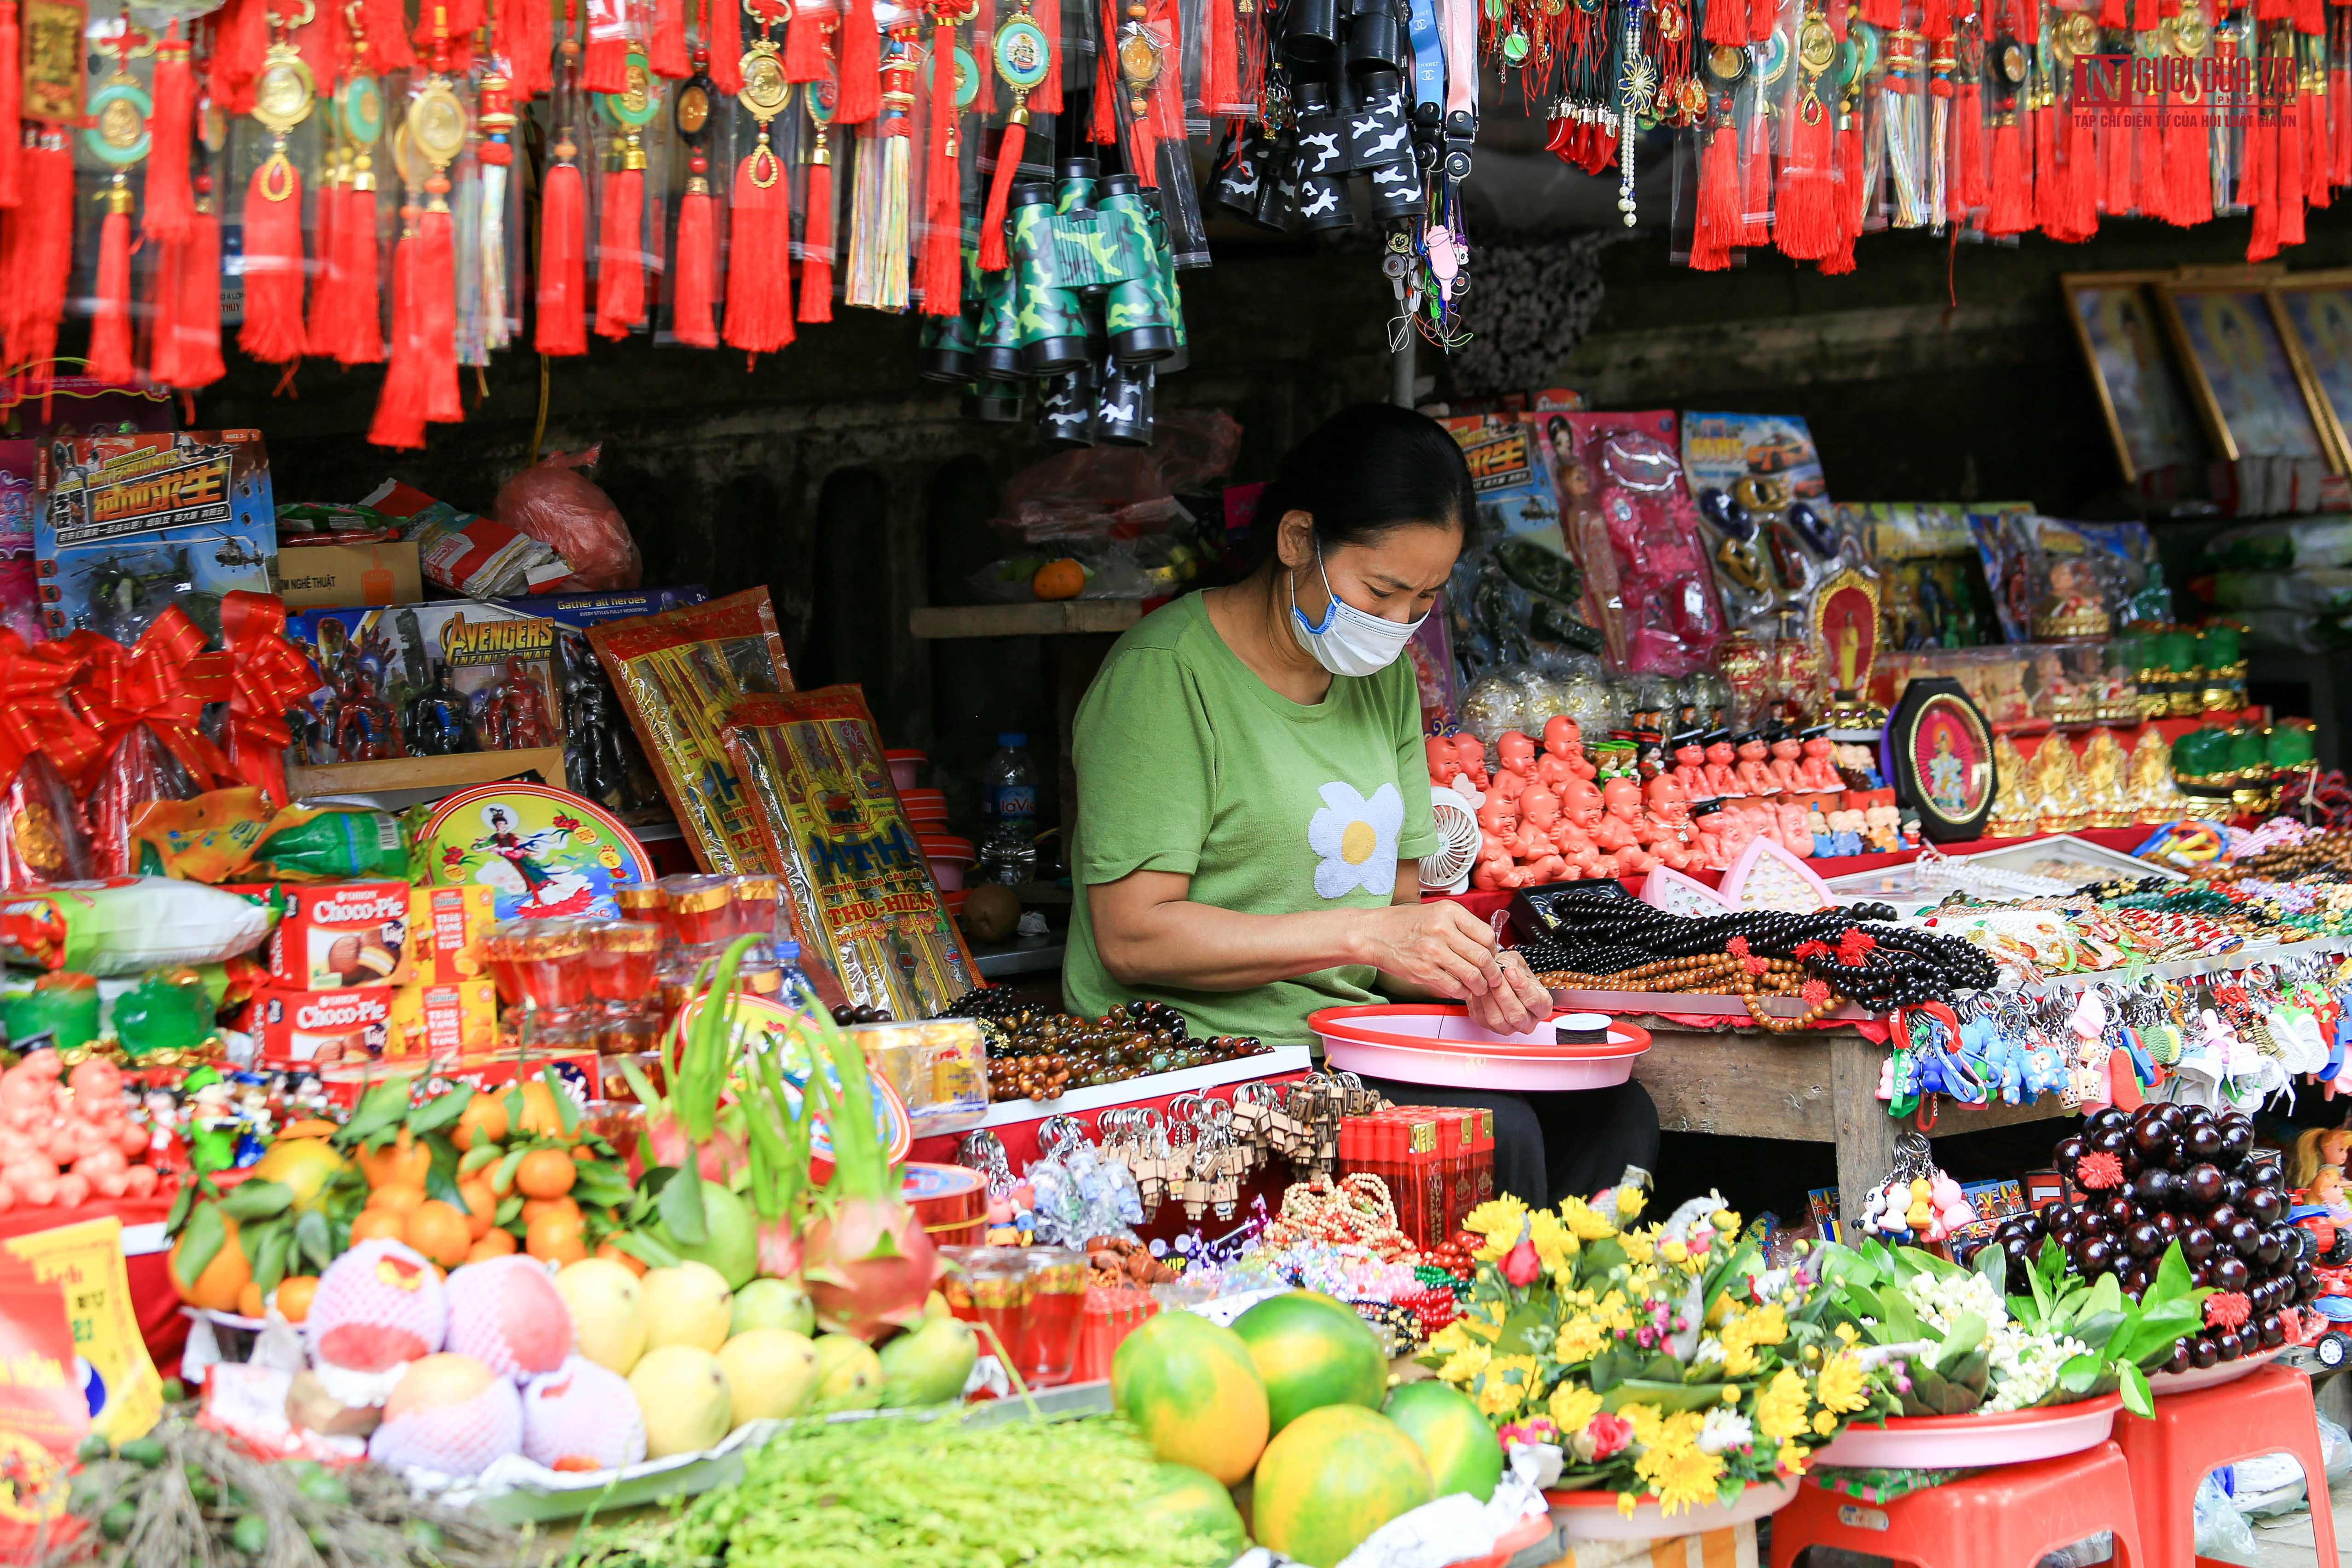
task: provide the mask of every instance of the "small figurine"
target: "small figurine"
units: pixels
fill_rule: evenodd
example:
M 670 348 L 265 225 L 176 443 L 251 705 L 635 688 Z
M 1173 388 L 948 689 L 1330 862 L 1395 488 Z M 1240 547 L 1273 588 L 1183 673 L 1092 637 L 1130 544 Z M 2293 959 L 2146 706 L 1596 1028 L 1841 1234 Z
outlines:
M 1738 760 L 1736 775 L 1743 795 L 1762 796 L 1779 792 L 1780 788 L 1767 767 L 1769 747 L 1760 736 L 1751 732 L 1739 739 L 1735 751 Z
M 1777 789 L 1785 792 L 1803 789 L 1799 763 L 1803 743 L 1795 735 L 1782 735 L 1768 743 L 1771 759 L 1766 766 L 1768 773 Z
M 1863 832 L 1865 823 L 1864 813 L 1860 810 L 1846 809 L 1829 812 L 1828 819 L 1832 833 L 1832 857 L 1850 857 L 1864 852 Z
M 2089 826 L 2098 828 L 2133 826 L 2135 814 L 2126 784 L 2127 758 L 2113 731 L 2101 727 L 2089 734 L 2080 760 Z M 2060 743 L 2056 737 L 2044 741 L 2045 746 Z
M 1643 813 L 1641 787 L 1629 779 L 1612 779 L 1601 790 L 1605 814 L 1592 832 L 1597 847 L 1613 857 L 1619 874 L 1635 874 L 1647 872 L 1655 860 L 1642 849 Z
M 2179 821 L 2189 814 L 2185 797 L 2181 794 L 2173 772 L 2169 743 L 2151 726 L 2146 730 L 2129 754 L 2127 792 L 2138 825 L 2156 825 Z
M 1807 815 L 1807 825 L 1813 842 L 1812 855 L 1817 858 L 1827 857 L 1836 853 L 1835 841 L 1829 817 L 1817 801 L 1810 809 Z
M 2035 827 L 2042 832 L 2070 832 L 2087 825 L 2089 811 L 2084 800 L 2082 777 L 2074 748 L 2063 734 L 2045 737 L 2033 759 L 2033 776 L 2038 787 L 2035 798 Z
M 1721 798 L 1743 797 L 1747 792 L 1734 768 L 1735 750 L 1727 737 L 1718 736 L 1704 748 L 1706 797 Z
M 2352 1154 L 2352 1127 L 2312 1128 L 2299 1134 L 2294 1144 L 2288 1176 L 2288 1187 L 2300 1191 L 2313 1188 L 2321 1179 L 2323 1172 L 2332 1172 L 2340 1188 L 2347 1155 Z
M 1884 853 L 1895 852 L 1901 848 L 1899 833 L 1899 814 L 1895 808 L 1887 804 L 1876 804 L 1868 808 L 1864 813 L 1867 843 L 1874 852 Z
M 403 729 L 413 756 L 445 756 L 474 750 L 467 697 L 454 686 L 446 662 L 434 663 L 431 683 L 408 701 Z
M 1490 785 L 1489 773 L 1486 763 L 1484 744 L 1475 737 L 1465 732 L 1458 732 L 1451 737 L 1458 768 L 1483 793 Z
M 490 749 L 520 749 L 549 746 L 556 731 L 540 683 L 527 671 L 520 659 L 508 659 L 501 680 L 492 693 L 483 727 L 485 742 Z
M 1779 841 L 1792 853 L 1801 858 L 1811 858 L 1815 852 L 1807 809 L 1789 801 L 1779 806 L 1776 812 L 1779 830 Z
M 1686 734 L 1676 737 L 1672 756 L 1674 764 L 1671 773 L 1685 801 L 1706 798 L 1710 795 L 1705 768 L 1706 752 L 1697 736 Z
M 1544 758 L 1538 765 L 1538 775 L 1557 791 L 1568 777 L 1591 781 L 1598 772 L 1594 764 L 1586 758 L 1580 727 L 1571 717 L 1560 714 L 1547 720 L 1542 733 Z
M 1535 743 L 1522 732 L 1515 729 L 1507 731 L 1496 742 L 1498 771 L 1513 773 L 1524 779 L 1535 778 Z
M 1425 760 L 1431 784 L 1439 788 L 1450 788 L 1460 768 L 1449 737 L 1433 736 L 1424 739 Z
M 1995 735 L 1993 758 L 1997 788 L 1994 800 L 1983 831 L 1990 838 L 2017 838 L 2032 834 L 2038 798 L 2036 783 L 2029 765 L 2007 733 Z
M 1898 827 L 1901 846 L 1907 850 L 1917 850 L 1922 843 L 1923 831 L 1918 813 L 1915 810 L 1906 810 L 1902 813 Z
M 1488 891 L 1524 885 L 1513 848 L 1520 823 L 1517 803 L 1497 792 L 1489 792 L 1475 814 L 1483 834 L 1473 877 L 1473 886 Z
M 378 760 L 401 755 L 401 743 L 393 710 L 372 688 L 359 669 L 347 667 L 335 683 L 333 741 L 339 759 L 345 761 Z

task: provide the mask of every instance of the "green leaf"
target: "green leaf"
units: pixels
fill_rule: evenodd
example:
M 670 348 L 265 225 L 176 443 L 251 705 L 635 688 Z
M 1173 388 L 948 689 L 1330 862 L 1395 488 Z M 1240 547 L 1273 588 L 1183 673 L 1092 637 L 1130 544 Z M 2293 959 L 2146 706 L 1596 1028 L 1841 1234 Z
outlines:
M 542 1067 L 541 1077 L 554 1101 L 563 1134 L 568 1137 L 576 1131 L 580 1124 L 580 1113 L 567 1087 L 552 1066 Z
M 689 1150 L 686 1164 L 678 1168 L 678 1175 L 665 1185 L 660 1195 L 659 1208 L 663 1225 L 676 1240 L 690 1247 L 705 1243 L 709 1235 L 701 1196 L 698 1150 Z
M 2008 1276 L 2008 1256 L 2000 1247 L 1988 1243 L 1979 1247 L 1971 1260 L 1973 1268 L 1992 1287 L 1996 1293 L 2005 1293 Z
M 1604 1275 L 1612 1270 L 1630 1261 L 1622 1245 L 1613 1238 L 1605 1238 L 1584 1243 L 1583 1253 L 1585 1261 L 1580 1271 L 1588 1277 Z
M 2152 1394 L 2147 1376 L 2137 1365 L 2126 1365 L 2122 1369 L 2120 1392 L 2124 1407 L 2141 1418 L 2152 1419 L 2154 1415 Z
M 506 1153 L 499 1162 L 497 1170 L 490 1182 L 495 1190 L 511 1190 L 517 1169 L 525 1155 L 531 1151 L 528 1146 L 520 1146 Z
M 2078 1395 L 2084 1394 L 2097 1379 L 2102 1370 L 2102 1362 L 2095 1354 L 2084 1353 L 2072 1356 L 2060 1367 L 2057 1382 L 2068 1392 Z
M 265 1228 L 257 1227 L 255 1231 L 244 1233 L 240 1239 L 258 1236 L 251 1243 L 249 1254 L 252 1260 L 253 1281 L 265 1297 L 277 1287 L 286 1272 L 286 1266 L 292 1241 L 292 1226 L 283 1221 L 272 1221 Z
M 460 1176 L 467 1175 L 496 1163 L 504 1156 L 504 1152 L 499 1145 L 486 1141 L 477 1143 L 461 1156 L 457 1168 Z
M 1589 1380 L 1594 1392 L 1605 1394 L 1639 1373 L 1646 1359 L 1636 1352 L 1630 1352 L 1613 1343 L 1596 1356 L 1591 1365 Z
M 289 1187 L 279 1182 L 249 1179 L 233 1187 L 221 1200 L 222 1212 L 228 1218 L 236 1219 L 241 1224 L 264 1219 L 284 1213 L 291 1206 L 292 1195 Z
M 177 1237 L 190 1216 L 197 1190 L 195 1182 L 184 1183 L 174 1198 L 166 1217 L 166 1237 Z
M 414 1133 L 420 1134 L 457 1123 L 476 1092 L 470 1085 L 459 1084 L 415 1111 L 409 1117 L 408 1124 Z
M 2196 1289 L 2190 1267 L 2187 1263 L 2179 1242 L 2176 1239 L 2168 1244 L 2160 1261 L 2154 1287 L 2143 1296 L 2143 1305 L 2157 1306 L 2188 1296 Z
M 1987 1322 L 1980 1314 L 1971 1311 L 1963 1311 L 1952 1322 L 1946 1333 L 1942 1348 L 1936 1354 L 1937 1369 L 1948 1373 L 1981 1346 L 1990 1329 Z
M 2114 1273 L 2102 1274 L 2092 1286 L 2087 1302 L 2077 1316 L 2086 1319 L 2120 1312 L 2124 1303 L 2120 1281 Z
M 519 1217 L 524 1201 L 520 1194 L 511 1193 L 499 1202 L 494 1217 L 494 1224 L 500 1226 L 509 1225 Z
M 1926 1337 L 1916 1312 L 1908 1299 L 1899 1289 L 1891 1286 L 1881 1294 L 1887 1312 L 1885 1320 L 1892 1338 L 1888 1343 L 1906 1343 Z
M 407 1117 L 414 1080 L 406 1074 L 389 1079 L 370 1090 L 359 1102 L 351 1119 L 336 1135 L 334 1140 L 347 1146 L 360 1143 L 398 1125 Z
M 220 1207 L 212 1202 L 196 1206 L 191 1212 L 173 1261 L 174 1277 L 182 1286 L 192 1289 L 226 1241 L 226 1231 Z
M 325 1214 L 311 1209 L 296 1217 L 292 1234 L 301 1254 L 309 1261 L 310 1272 L 322 1272 L 332 1261 L 335 1255 Z
M 616 1233 L 611 1239 L 615 1247 L 654 1268 L 675 1267 L 682 1261 L 681 1256 L 651 1236 L 640 1231 Z
M 1617 1385 L 1604 1396 L 1603 1407 L 1612 1413 L 1628 1403 L 1648 1404 L 1664 1413 L 1713 1408 L 1722 1405 L 1722 1384 L 1692 1385 L 1647 1379 L 1633 1379 Z
M 2111 1339 L 2130 1320 L 2124 1312 L 2103 1312 L 2083 1315 L 2068 1332 L 2095 1354 L 2105 1354 Z

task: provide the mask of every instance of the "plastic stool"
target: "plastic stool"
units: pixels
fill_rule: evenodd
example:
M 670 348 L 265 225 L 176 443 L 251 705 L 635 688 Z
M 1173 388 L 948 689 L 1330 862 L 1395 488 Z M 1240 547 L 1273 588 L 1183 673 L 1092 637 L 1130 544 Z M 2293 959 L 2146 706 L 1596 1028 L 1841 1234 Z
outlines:
M 2202 1478 L 2217 1466 L 2279 1450 L 2294 1456 L 2305 1470 L 2319 1563 L 2336 1563 L 2336 1546 L 2310 1381 L 2305 1374 L 2273 1364 L 2229 1384 L 2157 1397 L 2153 1420 L 2120 1414 L 2114 1434 L 2131 1468 L 2141 1532 L 2148 1546 L 2150 1568 L 2189 1568 L 2194 1562 L 2193 1499 Z
M 2130 1469 L 2117 1447 L 2109 1441 L 2082 1453 L 2032 1463 L 1998 1467 L 1882 1504 L 1870 1504 L 1808 1480 L 1771 1521 L 1771 1568 L 1789 1568 L 1808 1546 L 1834 1547 L 1933 1568 L 2033 1568 L 2046 1553 L 2104 1531 L 2114 1534 L 2114 1568 L 2146 1568 L 2132 1497 Z

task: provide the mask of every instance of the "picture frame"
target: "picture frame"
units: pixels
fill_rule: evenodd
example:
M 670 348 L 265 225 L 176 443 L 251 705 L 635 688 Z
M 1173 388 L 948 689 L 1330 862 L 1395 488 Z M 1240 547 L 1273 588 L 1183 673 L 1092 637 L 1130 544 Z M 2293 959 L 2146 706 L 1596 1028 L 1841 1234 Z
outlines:
M 1882 743 L 1882 769 L 1895 787 L 1897 803 L 1916 812 L 1924 838 L 1937 843 L 1979 838 L 1999 787 L 1991 729 L 1958 682 L 1943 676 L 1911 679 L 1887 724 Z
M 2230 277 L 2193 277 L 2164 283 L 2156 292 L 2194 405 L 2213 445 L 2231 462 L 2256 456 L 2321 461 L 2338 472 L 2339 455 L 2324 433 L 2320 415 L 2289 349 L 2271 293 L 2281 274 L 2246 273 Z
M 2352 476 L 2352 269 L 2289 276 L 2276 283 L 2269 293 L 2284 342 L 2334 455 L 2336 471 Z
M 2136 485 L 2162 469 L 2193 467 L 2207 456 L 2206 441 L 2173 351 L 2171 336 L 2164 324 L 2156 289 L 2174 276 L 2165 271 L 2061 275 L 2069 322 L 2097 395 L 2103 418 L 2126 481 Z

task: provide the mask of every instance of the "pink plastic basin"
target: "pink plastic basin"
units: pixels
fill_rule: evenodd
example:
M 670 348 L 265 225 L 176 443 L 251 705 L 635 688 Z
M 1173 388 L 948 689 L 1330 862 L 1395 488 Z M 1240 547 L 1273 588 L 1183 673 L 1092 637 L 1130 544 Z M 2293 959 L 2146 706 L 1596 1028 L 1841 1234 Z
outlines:
M 1648 1031 L 1612 1019 L 1605 1043 L 1570 1047 L 1555 1042 L 1552 1019 L 1519 1035 L 1498 1035 L 1475 1023 L 1458 1004 L 1409 1003 L 1326 1009 L 1311 1014 L 1308 1022 L 1323 1041 L 1327 1061 L 1332 1067 L 1401 1082 L 1530 1090 L 1580 1090 L 1616 1085 L 1629 1080 L 1634 1060 L 1651 1045 Z

